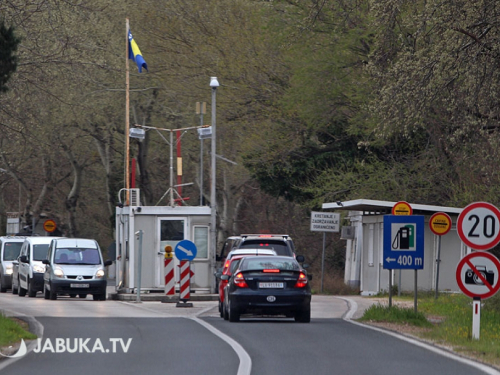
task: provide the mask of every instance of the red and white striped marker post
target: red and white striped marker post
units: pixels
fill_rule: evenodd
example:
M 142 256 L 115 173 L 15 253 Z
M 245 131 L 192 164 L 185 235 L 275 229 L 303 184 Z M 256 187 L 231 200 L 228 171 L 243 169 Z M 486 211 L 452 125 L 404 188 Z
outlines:
M 165 294 L 168 296 L 175 295 L 175 289 L 174 266 L 174 260 L 172 254 L 172 247 L 168 244 L 165 248 L 164 272 L 165 284 Z
M 193 307 L 193 303 L 187 303 L 190 299 L 190 284 L 191 274 L 190 265 L 190 261 L 186 260 L 181 260 L 179 265 L 180 269 L 180 293 L 179 300 L 183 302 L 177 302 L 176 307 Z

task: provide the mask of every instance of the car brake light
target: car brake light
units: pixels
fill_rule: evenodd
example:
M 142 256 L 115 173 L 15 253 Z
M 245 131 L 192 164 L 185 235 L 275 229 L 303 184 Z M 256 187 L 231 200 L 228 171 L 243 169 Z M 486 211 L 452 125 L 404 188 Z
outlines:
M 278 269 L 264 269 L 263 272 L 266 273 L 278 273 L 281 271 Z
M 273 236 L 271 235 L 259 235 L 260 238 L 270 238 Z
M 237 274 L 236 274 L 234 278 L 234 284 L 239 287 L 242 288 L 247 288 L 248 286 L 244 278 L 242 273 L 241 272 Z
M 308 282 L 307 277 L 302 271 L 299 275 L 299 277 L 295 286 L 297 288 L 302 288 L 306 287 L 306 286 Z

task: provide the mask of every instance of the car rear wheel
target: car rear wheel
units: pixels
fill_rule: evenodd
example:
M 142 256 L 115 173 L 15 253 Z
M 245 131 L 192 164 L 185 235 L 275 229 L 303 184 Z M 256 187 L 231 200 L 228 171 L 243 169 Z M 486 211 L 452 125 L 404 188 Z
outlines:
M 87 297 L 87 294 L 79 294 L 79 298 L 84 299 Z
M 0 274 L 0 291 L 1 293 L 5 293 L 7 290 L 7 288 L 2 285 L 1 282 L 1 278 L 2 278 Z
M 96 301 L 101 301 L 106 300 L 106 294 L 94 294 L 93 296 L 93 300 Z
M 222 307 L 223 311 L 223 319 L 225 320 L 229 320 L 229 315 L 225 304 L 224 303 Z
M 77 294 L 69 294 L 70 298 L 76 298 L 77 296 Z
M 26 294 L 27 290 L 21 287 L 20 282 L 18 279 L 18 294 L 20 297 L 24 297 Z
M 48 300 L 49 298 L 50 300 L 50 293 L 44 285 L 44 299 Z
M 220 300 L 219 298 L 219 302 L 218 306 L 221 319 L 222 317 L 223 319 L 224 314 L 223 313 L 223 305 L 221 301 Z
M 12 279 L 12 294 L 16 295 L 17 293 L 18 295 L 18 286 L 14 284 L 14 282 Z
M 57 300 L 57 293 L 53 291 L 53 287 L 51 285 L 51 290 L 49 292 L 49 299 L 52 300 Z
M 28 284 L 28 296 L 31 297 L 36 297 L 36 293 L 37 293 L 33 286 L 33 282 L 29 281 Z
M 295 316 L 295 320 L 296 322 L 305 323 L 309 323 L 310 321 L 311 313 L 310 306 L 307 306 L 309 307 L 304 308 L 298 312 Z
M 228 313 L 230 322 L 238 322 L 240 319 L 240 315 L 239 311 L 235 308 L 231 306 L 232 304 L 228 300 L 229 309 Z

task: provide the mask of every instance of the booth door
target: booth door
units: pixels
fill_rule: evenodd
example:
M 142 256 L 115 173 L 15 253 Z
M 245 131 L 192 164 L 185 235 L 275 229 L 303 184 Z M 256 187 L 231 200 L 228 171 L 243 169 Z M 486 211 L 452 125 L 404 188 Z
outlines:
M 156 285 L 158 288 L 165 287 L 164 272 L 165 246 L 170 245 L 172 248 L 172 253 L 174 264 L 174 269 L 176 284 L 178 283 L 179 262 L 174 253 L 175 246 L 181 241 L 186 238 L 187 230 L 187 222 L 186 218 L 173 217 L 171 218 L 159 218 L 158 222 L 159 228 L 158 232 L 160 235 L 159 248 L 157 252 L 156 281 Z

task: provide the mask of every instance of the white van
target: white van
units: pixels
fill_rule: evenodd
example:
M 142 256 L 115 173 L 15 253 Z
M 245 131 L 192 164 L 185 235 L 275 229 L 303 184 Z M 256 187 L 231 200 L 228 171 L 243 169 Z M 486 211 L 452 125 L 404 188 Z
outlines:
M 25 239 L 25 236 L 2 236 L 0 239 L 0 292 L 4 293 L 12 287 L 13 261 L 16 261 L 18 257 L 23 243 Z
M 17 292 L 19 296 L 24 297 L 27 292 L 29 297 L 36 297 L 36 293 L 43 290 L 43 274 L 45 271 L 45 266 L 42 262 L 47 256 L 49 246 L 52 240 L 58 237 L 42 236 L 34 236 L 32 237 L 26 237 L 21 248 L 17 263 L 18 264 L 14 264 L 12 286 L 14 295 Z
M 49 248 L 47 258 L 43 262 L 46 267 L 43 279 L 44 283 L 44 299 L 56 300 L 58 295 L 67 295 L 74 297 L 86 298 L 88 294 L 92 294 L 94 300 L 105 300 L 107 283 L 105 266 L 106 267 L 112 264 L 111 260 L 104 262 L 98 242 L 92 239 L 70 238 L 59 238 L 52 241 Z

